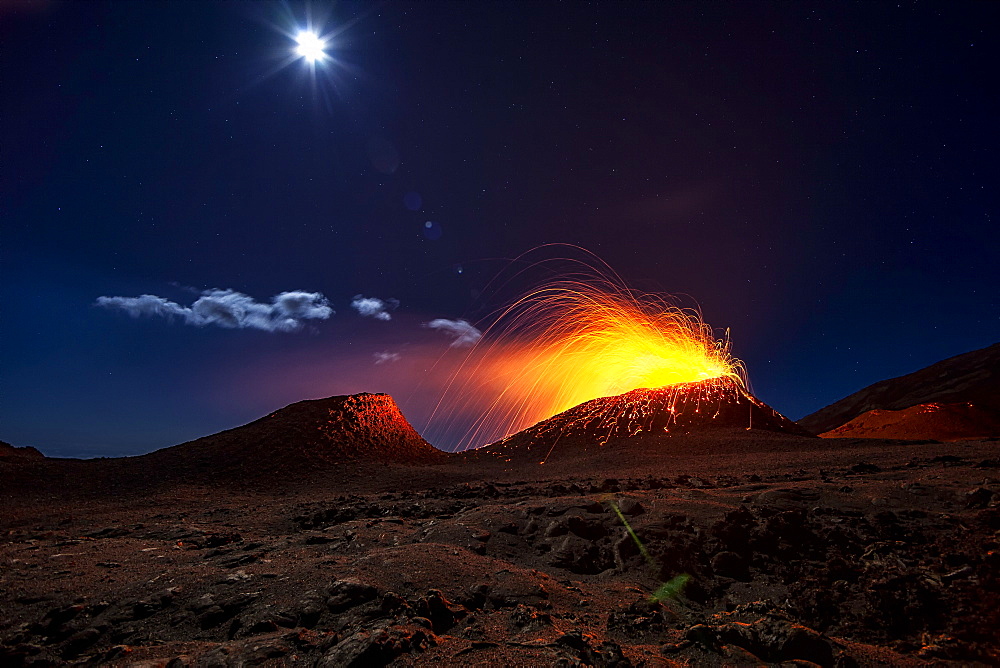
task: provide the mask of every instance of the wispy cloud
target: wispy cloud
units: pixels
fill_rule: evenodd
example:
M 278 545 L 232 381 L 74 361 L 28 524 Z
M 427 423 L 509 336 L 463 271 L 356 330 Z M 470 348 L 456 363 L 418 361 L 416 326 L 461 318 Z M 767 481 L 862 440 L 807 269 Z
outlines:
M 479 341 L 482 336 L 482 332 L 465 320 L 451 320 L 439 318 L 423 324 L 426 327 L 439 330 L 453 337 L 452 347 L 470 347 Z
M 395 299 L 382 299 L 371 297 L 365 297 L 359 294 L 354 297 L 351 303 L 351 307 L 358 311 L 361 316 L 370 317 L 380 320 L 386 321 L 391 320 L 391 316 L 388 311 L 393 310 L 399 306 L 399 301 Z
M 399 361 L 402 357 L 401 353 L 393 352 L 383 351 L 374 353 L 375 364 L 377 365 Z
M 200 297 L 188 307 L 158 296 L 145 294 L 138 297 L 100 296 L 95 304 L 105 308 L 122 310 L 134 317 L 146 316 L 151 317 L 179 318 L 186 324 L 197 326 L 215 325 L 226 328 L 246 328 L 286 332 L 295 331 L 301 328 L 304 320 L 316 319 L 325 320 L 335 314 L 325 297 L 320 293 L 297 291 L 284 292 L 273 297 L 269 303 L 259 302 L 247 295 L 233 290 L 211 289 L 202 292 Z

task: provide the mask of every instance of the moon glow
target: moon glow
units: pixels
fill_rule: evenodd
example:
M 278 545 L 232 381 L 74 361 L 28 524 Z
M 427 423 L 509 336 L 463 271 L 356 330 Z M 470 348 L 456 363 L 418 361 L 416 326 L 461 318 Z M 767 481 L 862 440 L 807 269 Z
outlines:
M 314 32 L 308 31 L 300 31 L 295 38 L 297 44 L 296 53 L 310 63 L 314 63 L 319 60 L 323 60 L 326 56 L 326 42 Z

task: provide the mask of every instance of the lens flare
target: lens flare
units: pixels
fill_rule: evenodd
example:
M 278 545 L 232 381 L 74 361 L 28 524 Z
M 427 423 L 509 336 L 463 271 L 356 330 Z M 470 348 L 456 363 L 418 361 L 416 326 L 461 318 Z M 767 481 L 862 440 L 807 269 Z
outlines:
M 435 418 L 446 422 L 449 415 L 468 414 L 473 406 L 487 404 L 458 446 L 461 450 L 490 443 L 588 400 L 622 394 L 638 388 L 656 388 L 700 382 L 745 385 L 742 363 L 731 356 L 728 336 L 718 340 L 697 310 L 679 307 L 670 297 L 633 291 L 609 267 L 582 263 L 583 269 L 549 280 L 520 297 L 496 315 L 494 324 L 486 329 L 482 340 L 472 351 L 446 393 Z
M 310 63 L 314 63 L 319 60 L 323 60 L 326 56 L 326 41 L 313 32 L 304 30 L 298 33 L 295 39 L 297 44 L 296 53 Z

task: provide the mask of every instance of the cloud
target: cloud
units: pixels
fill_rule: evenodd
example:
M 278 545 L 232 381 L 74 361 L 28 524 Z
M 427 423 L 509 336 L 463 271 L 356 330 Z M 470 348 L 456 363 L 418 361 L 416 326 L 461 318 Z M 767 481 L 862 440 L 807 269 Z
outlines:
M 365 297 L 359 294 L 353 298 L 351 305 L 361 316 L 374 318 L 380 320 L 386 321 L 391 320 L 391 316 L 388 311 L 393 310 L 399 306 L 399 301 L 395 299 L 388 299 L 384 300 L 372 297 Z
M 424 326 L 434 329 L 438 329 L 455 338 L 450 347 L 468 347 L 477 343 L 482 338 L 482 332 L 465 320 L 451 320 L 438 318 L 424 324 Z
M 375 364 L 377 365 L 399 361 L 402 357 L 400 353 L 383 351 L 374 353 Z
M 112 297 L 102 296 L 98 298 L 96 304 L 103 307 L 124 310 L 134 317 L 147 316 L 153 316 L 166 317 L 179 316 L 183 317 L 189 314 L 191 310 L 176 303 L 157 296 L 147 294 L 136 298 L 122 297 Z
M 181 318 L 185 324 L 200 326 L 214 325 L 230 329 L 245 328 L 286 332 L 295 331 L 301 328 L 305 319 L 327 319 L 334 314 L 325 297 L 320 293 L 297 291 L 283 292 L 272 298 L 270 303 L 258 302 L 247 295 L 233 290 L 211 289 L 203 291 L 198 299 L 190 306 L 185 306 L 155 295 L 142 295 L 138 297 L 100 296 L 95 304 L 105 308 L 122 310 L 134 317 L 146 316 L 150 317 Z

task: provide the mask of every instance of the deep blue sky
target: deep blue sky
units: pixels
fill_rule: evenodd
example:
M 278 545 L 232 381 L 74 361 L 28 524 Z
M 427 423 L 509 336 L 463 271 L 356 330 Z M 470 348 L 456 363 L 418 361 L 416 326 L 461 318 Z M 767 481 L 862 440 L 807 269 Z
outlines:
M 391 391 L 418 429 L 427 421 L 429 393 L 413 386 L 450 339 L 420 324 L 434 318 L 477 320 L 491 305 L 475 298 L 504 262 L 541 243 L 564 242 L 590 248 L 638 288 L 690 295 L 712 326 L 729 332 L 759 397 L 796 419 L 871 383 L 1000 340 L 997 133 L 997 3 L 605 3 L 312 4 L 313 23 L 331 34 L 330 61 L 313 74 L 302 60 L 292 60 L 292 34 L 311 14 L 308 4 L 194 2 L 15 2 L 0 9 L 3 123 L 0 439 L 62 456 L 136 454 L 241 424 L 292 401 L 346 392 Z M 94 305 L 98 297 L 153 294 L 187 307 L 207 289 L 236 290 L 264 303 L 286 290 L 322 293 L 337 314 L 289 333 L 193 325 L 178 318 L 138 318 Z M 356 293 L 400 300 L 390 322 L 361 317 L 349 303 Z M 397 352 L 400 361 L 374 365 L 374 352 Z

